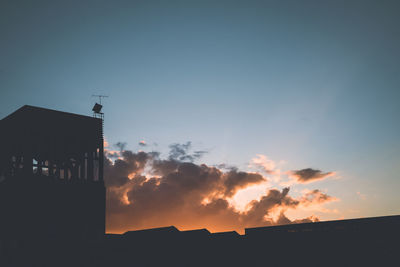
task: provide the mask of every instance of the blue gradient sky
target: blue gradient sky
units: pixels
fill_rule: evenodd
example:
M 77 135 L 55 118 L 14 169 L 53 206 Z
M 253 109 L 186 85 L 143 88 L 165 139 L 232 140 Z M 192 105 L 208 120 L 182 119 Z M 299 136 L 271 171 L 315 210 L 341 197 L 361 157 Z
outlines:
M 286 170 L 312 167 L 326 171 L 336 171 L 339 178 L 319 182 L 318 187 L 342 200 L 331 205 L 340 211 L 324 218 L 352 217 L 399 214 L 400 133 L 400 50 L 400 1 L 127 1 L 3 1 L 0 6 L 0 118 L 5 116 L 21 106 L 27 104 L 89 115 L 94 99 L 92 93 L 110 95 L 104 102 L 106 137 L 111 144 L 121 141 L 128 143 L 128 148 L 137 150 L 139 140 L 146 140 L 150 149 L 166 152 L 170 143 L 191 141 L 196 149 L 210 151 L 201 161 L 210 164 L 226 163 L 246 169 L 250 160 L 258 154 L 264 154 L 276 161 L 284 160 Z M 361 199 L 357 192 L 366 196 Z

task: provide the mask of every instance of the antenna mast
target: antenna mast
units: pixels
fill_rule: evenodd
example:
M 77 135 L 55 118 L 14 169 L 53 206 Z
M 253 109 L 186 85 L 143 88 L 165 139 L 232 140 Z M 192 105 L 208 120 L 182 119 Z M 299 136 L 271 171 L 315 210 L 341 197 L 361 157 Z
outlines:
M 92 109 L 93 113 L 93 117 L 98 118 L 102 118 L 100 119 L 104 120 L 104 113 L 101 112 L 102 107 L 102 98 L 105 98 L 109 96 L 105 95 L 92 95 L 92 97 L 99 97 L 99 103 L 96 102 L 93 108 Z
M 102 102 L 102 98 L 107 98 L 110 96 L 104 95 L 97 95 L 93 94 L 92 97 L 99 97 L 99 103 L 101 106 Z
M 98 151 L 98 160 L 99 166 L 98 164 L 99 176 L 99 181 L 104 182 L 103 178 L 104 164 L 104 131 L 103 133 L 104 125 L 104 114 L 101 110 L 103 106 L 102 105 L 102 98 L 105 98 L 109 96 L 103 95 L 92 95 L 92 97 L 99 97 L 99 103 L 96 102 L 92 109 L 94 118 L 100 118 L 101 120 L 101 130 L 100 128 L 101 134 L 101 138 Z

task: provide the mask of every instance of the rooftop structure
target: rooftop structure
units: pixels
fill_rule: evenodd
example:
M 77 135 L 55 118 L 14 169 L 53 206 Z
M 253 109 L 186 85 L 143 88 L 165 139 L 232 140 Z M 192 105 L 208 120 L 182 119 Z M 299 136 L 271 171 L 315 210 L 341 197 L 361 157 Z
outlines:
M 105 189 L 103 179 L 103 144 L 102 119 L 31 106 L 24 106 L 0 121 L 0 189 L 0 234 L 23 238 L 35 233 L 49 237 L 71 237 L 90 238 L 104 234 L 105 230 Z

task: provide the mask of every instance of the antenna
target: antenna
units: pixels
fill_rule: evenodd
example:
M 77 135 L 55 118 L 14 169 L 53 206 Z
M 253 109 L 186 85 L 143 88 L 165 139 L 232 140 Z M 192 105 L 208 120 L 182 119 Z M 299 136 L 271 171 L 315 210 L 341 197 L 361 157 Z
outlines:
M 92 97 L 99 97 L 99 103 L 95 103 L 95 104 L 92 109 L 93 113 L 93 117 L 98 118 L 104 119 L 104 113 L 101 112 L 102 107 L 102 98 L 105 98 L 109 96 L 103 95 L 92 95 Z
M 96 102 L 92 109 L 94 118 L 100 118 L 101 120 L 101 127 L 100 131 L 101 135 L 101 141 L 98 150 L 98 177 L 99 181 L 103 182 L 104 158 L 104 114 L 101 110 L 103 106 L 102 105 L 102 98 L 108 98 L 108 96 L 104 95 L 94 95 L 93 93 L 92 97 L 99 97 L 99 103 Z
M 100 106 L 102 102 L 102 98 L 107 98 L 110 96 L 104 95 L 97 95 L 93 94 L 92 97 L 99 97 L 99 102 Z

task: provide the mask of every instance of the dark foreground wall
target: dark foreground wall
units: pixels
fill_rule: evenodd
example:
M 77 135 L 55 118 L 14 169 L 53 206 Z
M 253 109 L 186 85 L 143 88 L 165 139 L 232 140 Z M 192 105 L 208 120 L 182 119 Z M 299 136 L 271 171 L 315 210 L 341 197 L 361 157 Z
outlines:
M 35 240 L 35 242 L 42 240 L 62 240 L 69 239 L 77 241 L 87 239 L 98 239 L 104 237 L 105 227 L 105 188 L 103 182 L 93 181 L 85 181 L 67 182 L 49 177 L 41 176 L 43 177 L 13 177 L 13 179 L 8 179 L 0 183 L 0 241 L 17 244 Z
M 399 266 L 399 232 L 400 216 L 388 216 L 375 218 L 283 226 L 246 229 L 246 234 L 241 236 L 234 232 L 219 233 L 213 234 L 204 229 L 192 231 L 180 231 L 173 227 L 162 228 L 128 232 L 122 235 L 106 235 L 103 240 L 70 241 L 55 240 L 51 241 L 39 240 L 29 240 L 21 246 L 9 247 L 6 243 L 2 245 L 0 266 L 138 266 L 291 266 Z

